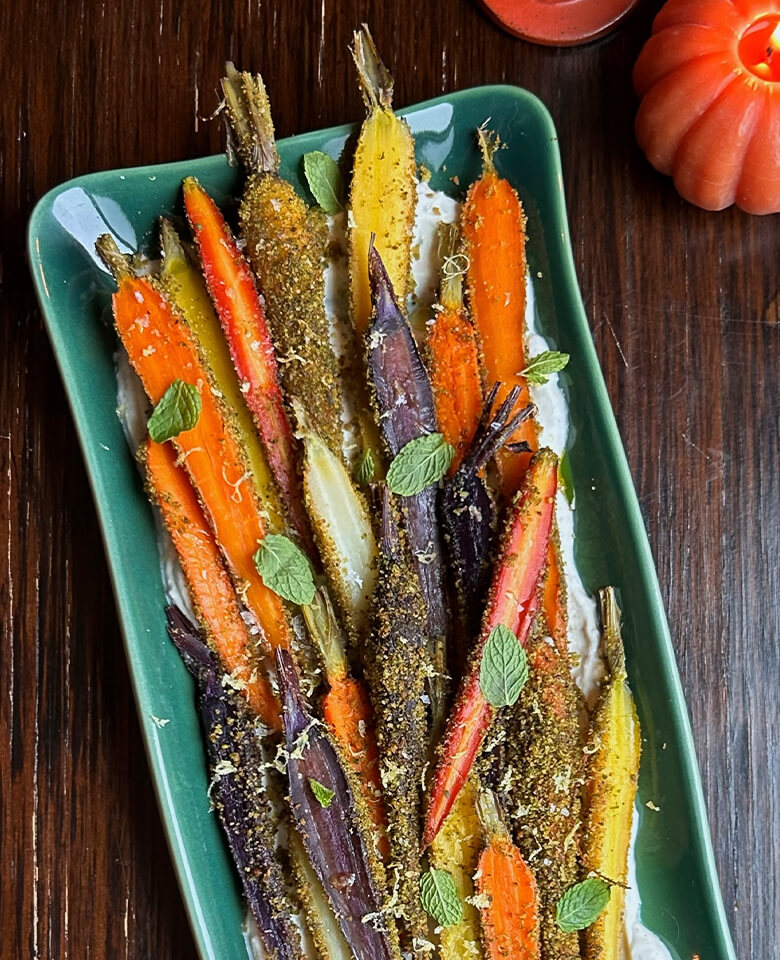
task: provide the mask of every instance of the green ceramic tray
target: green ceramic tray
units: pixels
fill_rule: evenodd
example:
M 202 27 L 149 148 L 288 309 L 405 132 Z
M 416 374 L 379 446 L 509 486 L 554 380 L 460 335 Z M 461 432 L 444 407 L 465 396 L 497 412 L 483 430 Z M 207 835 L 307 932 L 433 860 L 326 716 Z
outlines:
M 432 172 L 432 186 L 451 192 L 478 176 L 480 163 L 473 132 L 487 117 L 509 148 L 498 153 L 497 164 L 521 194 L 528 216 L 528 250 L 541 327 L 557 347 L 572 354 L 563 378 L 571 409 L 570 457 L 576 492 L 577 563 L 589 590 L 615 583 L 622 597 L 629 671 L 644 735 L 639 791 L 641 802 L 652 801 L 661 812 L 644 811 L 636 844 L 643 922 L 663 939 L 676 959 L 733 960 L 734 954 L 720 896 L 690 728 L 645 529 L 581 302 L 571 252 L 555 126 L 543 105 L 528 92 L 505 85 L 463 91 L 404 110 L 416 138 L 418 160 Z M 239 174 L 220 156 L 186 162 L 98 173 L 75 179 L 49 192 L 35 208 L 29 227 L 29 255 L 38 296 L 69 398 L 93 488 L 124 633 L 128 661 L 160 810 L 200 956 L 228 960 L 247 957 L 241 930 L 243 905 L 219 828 L 206 799 L 207 776 L 191 681 L 166 637 L 154 520 L 115 413 L 116 387 L 112 357 L 116 344 L 108 317 L 111 282 L 93 254 L 95 237 L 109 229 L 130 249 L 152 245 L 157 216 L 179 210 L 181 179 L 193 173 L 220 202 L 231 203 L 240 185 Z M 337 158 L 354 128 L 346 126 L 295 137 L 279 143 L 283 174 L 303 192 L 301 155 L 317 148 Z M 152 717 L 171 720 L 160 729 Z

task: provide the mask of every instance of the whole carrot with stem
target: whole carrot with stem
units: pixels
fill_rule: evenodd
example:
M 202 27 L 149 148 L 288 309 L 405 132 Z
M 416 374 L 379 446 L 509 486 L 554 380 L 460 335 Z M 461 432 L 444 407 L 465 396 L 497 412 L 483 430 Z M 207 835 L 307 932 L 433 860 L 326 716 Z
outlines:
M 635 704 L 627 680 L 625 658 L 620 629 L 620 612 L 613 587 L 600 591 L 603 638 L 609 674 L 593 713 L 588 748 L 588 761 L 584 794 L 584 835 L 582 843 L 582 862 L 586 871 L 593 871 L 612 884 L 611 895 L 603 912 L 582 934 L 585 960 L 618 960 L 621 949 L 628 853 L 641 750 L 640 726 Z
M 487 843 L 480 857 L 475 877 L 478 894 L 482 901 L 481 910 L 486 956 L 492 960 L 539 960 L 540 952 L 537 880 L 513 842 L 502 820 L 495 796 L 489 791 L 484 791 L 478 798 L 478 810 L 487 838 Z
M 528 385 L 522 373 L 526 366 L 525 332 L 526 289 L 525 216 L 520 199 L 508 181 L 499 176 L 493 158 L 499 141 L 480 129 L 478 133 L 483 155 L 482 177 L 470 187 L 461 214 L 461 225 L 468 262 L 466 277 L 470 312 L 478 336 L 487 383 L 502 383 L 498 399 L 502 400 L 513 386 L 520 387 L 517 404 L 524 407 L 530 400 Z M 531 453 L 506 449 L 498 456 L 502 492 L 509 498 L 517 490 L 530 461 Z M 537 447 L 537 426 L 529 419 L 519 427 L 512 440 L 528 442 L 532 451 Z
M 272 730 L 281 731 L 281 707 L 264 672 L 256 645 L 242 616 L 240 606 L 213 535 L 185 470 L 177 464 L 176 451 L 168 444 L 159 444 L 148 439 L 142 449 L 142 459 L 151 496 L 158 506 L 183 568 L 194 604 L 209 644 L 216 652 L 233 685 L 243 692 L 252 711 Z
M 460 251 L 461 240 L 458 224 L 442 224 L 439 228 L 439 255 L 443 266 L 438 306 L 428 330 L 426 342 L 431 380 L 439 429 L 445 438 L 456 450 L 449 473 L 454 474 L 472 443 L 480 418 L 483 403 L 478 350 L 473 328 L 466 314 L 463 299 L 463 275 L 467 258 Z
M 183 184 L 185 210 L 197 244 L 207 285 L 222 325 L 245 397 L 263 443 L 271 470 L 294 528 L 309 551 L 313 553 L 313 545 L 297 472 L 297 447 L 284 405 L 274 347 L 259 294 L 248 264 L 216 204 L 194 177 L 186 177 Z
M 339 746 L 346 766 L 352 773 L 365 802 L 375 829 L 375 848 L 381 859 L 386 859 L 389 849 L 386 832 L 386 814 L 380 779 L 379 758 L 374 725 L 374 715 L 368 693 L 362 681 L 349 675 L 344 639 L 326 591 L 321 586 L 315 594 L 314 602 L 301 608 L 307 628 L 321 655 L 328 686 L 321 703 L 323 716 L 336 742 Z
M 468 775 L 485 736 L 496 714 L 496 708 L 488 699 L 482 687 L 484 655 L 489 643 L 501 641 L 503 627 L 513 634 L 519 644 L 525 645 L 540 603 L 540 582 L 543 572 L 551 528 L 557 480 L 558 457 L 548 449 L 542 448 L 531 462 L 522 487 L 513 504 L 501 547 L 479 639 L 471 660 L 471 666 L 463 680 L 455 705 L 447 723 L 439 760 L 428 800 L 423 840 L 424 847 L 432 842 Z
M 240 229 L 247 242 L 246 251 L 265 301 L 265 312 L 279 358 L 281 382 L 287 396 L 295 398 L 303 407 L 310 426 L 336 456 L 342 457 L 342 392 L 338 360 L 331 346 L 329 325 L 325 310 L 325 253 L 328 241 L 327 227 L 321 210 L 308 208 L 291 185 L 278 175 L 279 162 L 269 101 L 261 76 L 239 71 L 228 61 L 222 86 L 238 153 L 248 174 L 239 210 Z
M 414 140 L 406 122 L 395 115 L 392 108 L 393 78 L 379 57 L 368 27 L 364 24 L 354 35 L 353 55 L 368 116 L 362 124 L 354 157 L 350 196 L 349 262 L 351 303 L 354 326 L 359 338 L 366 332 L 372 313 L 371 290 L 368 271 L 369 249 L 373 243 L 387 267 L 388 276 L 400 303 L 405 303 L 409 282 L 412 233 L 416 196 Z
M 267 532 L 262 506 L 255 492 L 246 454 L 232 425 L 232 415 L 214 385 L 212 375 L 203 360 L 194 335 L 170 300 L 162 293 L 153 277 L 136 277 L 108 234 L 100 238 L 96 248 L 116 277 L 118 289 L 113 298 L 114 323 L 119 336 L 152 404 L 157 405 L 176 379 L 197 388 L 202 408 L 195 426 L 171 440 L 198 494 L 198 496 L 237 591 L 256 619 L 271 646 L 289 647 L 292 641 L 292 630 L 281 598 L 264 584 L 253 562 L 253 555 Z

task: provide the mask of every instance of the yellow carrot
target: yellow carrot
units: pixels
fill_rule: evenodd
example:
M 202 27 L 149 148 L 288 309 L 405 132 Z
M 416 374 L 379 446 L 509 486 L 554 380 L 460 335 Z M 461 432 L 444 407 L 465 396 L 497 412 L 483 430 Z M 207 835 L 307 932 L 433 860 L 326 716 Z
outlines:
M 627 680 L 623 647 L 620 632 L 620 612 L 613 588 L 609 587 L 600 592 L 604 642 L 609 670 L 609 678 L 595 707 L 591 723 L 589 757 L 584 795 L 584 814 L 585 830 L 582 849 L 582 859 L 585 870 L 594 872 L 613 883 L 608 904 L 597 920 L 583 932 L 584 960 L 618 960 L 621 945 L 629 844 L 641 749 L 640 727 L 635 705 Z
M 371 313 L 371 302 L 368 269 L 368 254 L 371 237 L 375 235 L 374 243 L 385 265 L 399 303 L 405 303 L 410 273 L 410 252 L 416 192 L 414 142 L 406 122 L 398 118 L 392 110 L 393 79 L 379 58 L 368 28 L 364 25 L 355 35 L 353 54 L 368 115 L 362 126 L 355 153 L 350 198 L 349 254 L 351 303 L 355 328 L 360 337 L 365 333 Z
M 429 856 L 434 868 L 447 870 L 453 877 L 463 909 L 462 919 L 457 923 L 443 929 L 440 934 L 440 950 L 442 960 L 480 960 L 483 956 L 480 915 L 479 911 L 471 900 L 475 893 L 473 878 L 476 873 L 482 845 L 482 830 L 476 807 L 479 781 L 476 773 L 473 769 L 465 784 L 459 793 L 441 829 L 431 844 Z

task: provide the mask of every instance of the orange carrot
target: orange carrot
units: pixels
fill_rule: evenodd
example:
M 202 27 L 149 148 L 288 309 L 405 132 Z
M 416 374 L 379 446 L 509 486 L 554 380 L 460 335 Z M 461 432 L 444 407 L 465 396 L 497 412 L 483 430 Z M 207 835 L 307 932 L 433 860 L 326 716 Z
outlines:
M 379 754 L 375 733 L 374 714 L 366 688 L 362 681 L 349 676 L 343 635 L 326 590 L 319 586 L 311 604 L 304 606 L 302 610 L 309 634 L 319 649 L 329 688 L 322 700 L 323 717 L 341 750 L 342 757 L 354 774 L 374 826 L 376 847 L 382 859 L 386 859 L 389 852 L 389 844 L 386 832 L 387 821 L 379 768 Z
M 468 258 L 467 285 L 471 314 L 480 342 L 487 383 L 502 383 L 498 401 L 515 385 L 521 387 L 517 408 L 525 406 L 530 400 L 527 381 L 520 375 L 527 363 L 524 339 L 526 299 L 525 215 L 519 197 L 510 184 L 497 174 L 492 157 L 496 142 L 490 143 L 480 130 L 484 161 L 482 177 L 470 187 L 462 213 L 461 224 Z M 511 496 L 518 487 L 527 468 L 531 454 L 504 449 L 497 456 L 504 496 Z M 537 428 L 533 421 L 528 420 L 521 424 L 511 439 L 515 442 L 526 440 L 534 450 L 537 445 Z
M 142 451 L 150 491 L 159 508 L 180 560 L 198 613 L 210 644 L 216 651 L 224 668 L 244 693 L 251 708 L 268 728 L 281 731 L 280 705 L 266 676 L 260 672 L 254 642 L 242 617 L 240 607 L 211 530 L 186 472 L 177 463 L 175 450 L 168 444 L 159 444 L 148 439 Z
M 389 843 L 386 832 L 386 816 L 379 771 L 379 755 L 374 733 L 374 719 L 372 707 L 364 684 L 359 680 L 346 676 L 328 678 L 330 688 L 322 700 L 323 716 L 342 750 L 342 756 L 353 771 L 359 784 L 372 821 L 377 831 L 377 851 L 384 861 L 389 853 Z
M 439 430 L 456 451 L 450 469 L 452 475 L 471 445 L 482 412 L 482 397 L 477 346 L 472 326 L 465 314 L 462 293 L 462 276 L 458 269 L 457 256 L 459 232 L 455 224 L 440 226 L 439 252 L 443 265 L 439 302 L 441 309 L 436 313 L 428 334 L 427 343 L 430 358 L 431 378 Z
M 267 532 L 252 485 L 246 459 L 229 422 L 229 413 L 211 387 L 210 374 L 201 360 L 193 334 L 149 277 L 134 277 L 128 272 L 117 275 L 118 290 L 113 299 L 115 325 L 120 337 L 152 403 L 157 404 L 173 381 L 180 379 L 197 387 L 201 397 L 201 413 L 195 427 L 178 435 L 173 442 L 193 483 L 238 592 L 253 613 L 272 647 L 290 645 L 291 629 L 281 599 L 264 584 L 253 563 L 253 554 Z
M 484 901 L 481 911 L 486 954 L 490 960 L 538 960 L 540 953 L 538 895 L 535 877 L 511 839 L 499 816 L 496 802 L 492 794 L 482 794 L 479 799 L 479 811 L 488 835 L 488 842 L 480 858 L 475 878 L 478 896 Z
M 513 501 L 509 523 L 501 547 L 479 639 L 445 730 L 441 752 L 428 801 L 422 847 L 428 846 L 435 837 L 468 775 L 476 755 L 497 711 L 485 698 L 480 685 L 480 673 L 484 649 L 493 630 L 502 625 L 512 631 L 522 645 L 526 644 L 540 601 L 540 580 L 543 574 L 551 528 L 557 480 L 558 459 L 552 451 L 543 447 L 532 459 L 521 490 Z
M 207 285 L 221 322 L 245 397 L 264 445 L 270 467 L 294 526 L 309 551 L 314 551 L 298 476 L 296 443 L 283 401 L 276 358 L 261 299 L 249 267 L 219 209 L 195 178 L 187 177 L 183 184 L 185 209 L 198 246 Z
M 542 613 L 545 619 L 549 635 L 555 643 L 560 652 L 565 652 L 567 648 L 567 616 L 565 584 L 561 574 L 561 568 L 562 562 L 559 549 L 555 537 L 551 537 L 548 548 L 547 565 L 547 571 L 542 600 Z

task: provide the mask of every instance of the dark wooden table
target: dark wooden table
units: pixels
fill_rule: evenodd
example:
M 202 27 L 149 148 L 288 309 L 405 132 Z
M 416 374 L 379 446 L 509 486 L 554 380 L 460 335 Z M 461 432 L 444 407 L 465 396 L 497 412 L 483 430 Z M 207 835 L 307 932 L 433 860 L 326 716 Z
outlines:
M 222 149 L 221 125 L 200 119 L 214 110 L 224 58 L 266 74 L 280 137 L 362 116 L 347 45 L 353 27 L 366 18 L 395 77 L 398 105 L 477 84 L 503 81 L 528 87 L 547 103 L 558 125 L 576 261 L 586 306 L 654 550 L 694 729 L 725 903 L 740 958 L 778 956 L 780 672 L 780 449 L 780 218 L 705 213 L 682 202 L 669 182 L 652 172 L 634 144 L 630 72 L 659 2 L 646 3 L 611 37 L 581 49 L 537 48 L 504 35 L 468 0 L 439 4 L 270 0 L 242 2 L 32 0 L 0 4 L 1 390 L 0 458 L 2 530 L 8 544 L 0 578 L 4 617 L 0 675 L 0 955 L 4 958 L 185 958 L 195 954 L 159 822 L 138 729 L 99 532 L 70 414 L 32 292 L 23 250 L 24 227 L 35 199 L 67 177 L 104 168 L 187 158 Z

